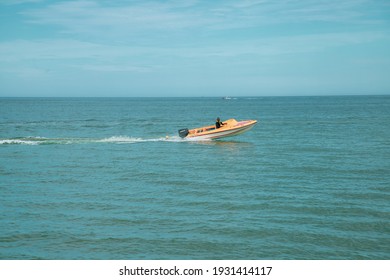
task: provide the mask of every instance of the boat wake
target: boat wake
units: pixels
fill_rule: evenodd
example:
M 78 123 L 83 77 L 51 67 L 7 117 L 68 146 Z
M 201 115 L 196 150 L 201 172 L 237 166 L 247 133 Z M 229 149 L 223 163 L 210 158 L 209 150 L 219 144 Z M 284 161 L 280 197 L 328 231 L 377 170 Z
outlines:
M 142 138 L 123 136 L 114 136 L 107 138 L 56 138 L 34 137 L 20 137 L 5 139 L 0 139 L 0 145 L 60 145 L 79 144 L 102 143 L 125 144 L 129 144 L 149 142 L 184 142 L 186 141 L 177 136 L 169 136 L 158 138 Z

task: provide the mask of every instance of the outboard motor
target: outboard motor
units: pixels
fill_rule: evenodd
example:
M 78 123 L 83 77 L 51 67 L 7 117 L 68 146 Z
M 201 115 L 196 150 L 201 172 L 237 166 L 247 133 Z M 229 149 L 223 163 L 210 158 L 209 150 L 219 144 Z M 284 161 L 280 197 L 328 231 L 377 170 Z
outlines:
M 189 130 L 186 128 L 178 130 L 179 135 L 181 138 L 185 138 L 189 133 Z

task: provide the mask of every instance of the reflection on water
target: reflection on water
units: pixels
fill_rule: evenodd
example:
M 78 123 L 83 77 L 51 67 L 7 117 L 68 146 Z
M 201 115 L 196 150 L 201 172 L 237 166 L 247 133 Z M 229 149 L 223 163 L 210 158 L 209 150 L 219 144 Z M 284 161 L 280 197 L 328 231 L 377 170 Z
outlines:
M 251 147 L 255 145 L 254 144 L 250 142 L 240 141 L 235 141 L 217 140 L 207 140 L 203 141 L 190 141 L 191 144 L 203 145 L 212 146 L 222 147 L 235 148 Z

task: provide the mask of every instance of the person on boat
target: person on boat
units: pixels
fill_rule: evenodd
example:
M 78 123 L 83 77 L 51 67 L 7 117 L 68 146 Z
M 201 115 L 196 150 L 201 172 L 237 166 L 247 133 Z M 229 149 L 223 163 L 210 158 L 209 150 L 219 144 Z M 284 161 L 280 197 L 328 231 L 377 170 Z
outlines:
M 216 125 L 215 123 L 217 129 L 224 125 L 224 123 L 220 121 L 220 120 L 219 116 L 216 121 Z

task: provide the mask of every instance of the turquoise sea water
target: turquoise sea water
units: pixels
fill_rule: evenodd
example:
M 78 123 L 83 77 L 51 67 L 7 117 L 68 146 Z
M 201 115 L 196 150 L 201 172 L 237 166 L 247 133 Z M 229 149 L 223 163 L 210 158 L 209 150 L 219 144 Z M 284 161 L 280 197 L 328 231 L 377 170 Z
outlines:
M 390 259 L 390 96 L 351 96 L 346 97 L 284 97 L 240 98 L 228 100 L 217 98 L 158 98 L 100 99 L 0 98 L 0 259 Z M 176 136 L 178 129 L 212 124 L 218 116 L 222 119 L 235 118 L 239 120 L 256 119 L 260 122 L 250 131 L 239 136 L 213 141 L 185 141 Z

